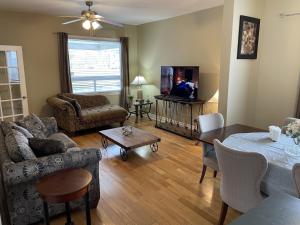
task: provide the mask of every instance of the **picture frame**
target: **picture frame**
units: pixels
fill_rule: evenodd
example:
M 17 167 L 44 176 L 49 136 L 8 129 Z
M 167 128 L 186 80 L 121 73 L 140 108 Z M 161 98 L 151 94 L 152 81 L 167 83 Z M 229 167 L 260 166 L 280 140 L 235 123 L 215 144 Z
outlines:
M 258 45 L 259 39 L 260 23 L 260 19 L 241 15 L 240 18 L 239 31 L 238 46 L 237 59 L 257 59 Z

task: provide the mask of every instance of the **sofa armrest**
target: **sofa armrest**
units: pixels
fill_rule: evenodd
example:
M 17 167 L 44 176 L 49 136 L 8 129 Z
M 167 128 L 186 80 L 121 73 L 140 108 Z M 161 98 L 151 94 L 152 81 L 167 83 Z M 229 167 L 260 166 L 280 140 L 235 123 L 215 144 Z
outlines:
M 70 102 L 69 104 L 69 102 L 59 98 L 55 97 L 51 97 L 47 99 L 47 103 L 52 107 L 62 111 L 68 111 L 69 114 L 76 115 L 75 109 L 74 108 Z
M 53 117 L 43 117 L 45 118 L 41 118 L 41 120 L 46 127 L 47 129 L 47 136 L 49 136 L 50 135 L 58 132 L 58 128 L 56 119 Z
M 28 182 L 35 182 L 39 179 L 54 172 L 65 169 L 72 168 L 81 168 L 90 165 L 98 163 L 102 158 L 100 149 L 95 149 L 92 148 L 88 149 L 83 149 L 80 151 L 75 151 L 64 153 L 47 156 L 32 160 L 29 160 L 17 163 L 3 164 L 2 169 L 4 184 L 9 187 L 15 185 Z

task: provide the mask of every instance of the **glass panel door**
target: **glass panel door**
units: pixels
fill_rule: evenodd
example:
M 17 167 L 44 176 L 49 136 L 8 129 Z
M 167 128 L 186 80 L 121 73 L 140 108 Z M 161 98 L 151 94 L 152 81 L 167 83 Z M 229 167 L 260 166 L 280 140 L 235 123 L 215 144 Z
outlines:
M 28 115 L 28 106 L 24 70 L 22 54 L 22 48 L 18 46 L 0 46 L 0 121 L 15 121 L 20 119 L 27 115 Z

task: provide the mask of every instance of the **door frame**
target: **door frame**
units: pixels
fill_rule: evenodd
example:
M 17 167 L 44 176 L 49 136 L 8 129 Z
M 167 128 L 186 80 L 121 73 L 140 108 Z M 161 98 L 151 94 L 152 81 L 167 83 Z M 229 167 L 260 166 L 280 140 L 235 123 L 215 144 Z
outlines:
M 0 45 L 0 51 L 15 51 L 17 55 L 17 59 L 19 74 L 20 82 L 20 86 L 22 97 L 21 95 L 22 100 L 23 112 L 24 117 L 28 115 L 29 113 L 28 103 L 27 92 L 25 74 L 23 57 L 23 53 L 22 46 L 1 45 Z

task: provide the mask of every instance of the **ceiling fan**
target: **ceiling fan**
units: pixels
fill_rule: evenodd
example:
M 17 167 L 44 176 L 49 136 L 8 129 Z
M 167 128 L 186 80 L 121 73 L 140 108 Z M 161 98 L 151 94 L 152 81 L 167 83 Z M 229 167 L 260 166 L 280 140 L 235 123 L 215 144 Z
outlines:
M 120 27 L 123 27 L 123 25 L 119 23 L 111 21 L 106 19 L 95 11 L 91 10 L 91 6 L 93 5 L 93 1 L 91 0 L 86 0 L 85 3 L 88 8 L 87 10 L 83 10 L 81 13 L 81 16 L 61 16 L 59 17 L 70 18 L 76 18 L 76 19 L 62 23 L 63 25 L 67 25 L 73 23 L 82 21 L 82 26 L 84 29 L 92 31 L 103 28 L 101 24 L 101 23 L 105 23 Z

